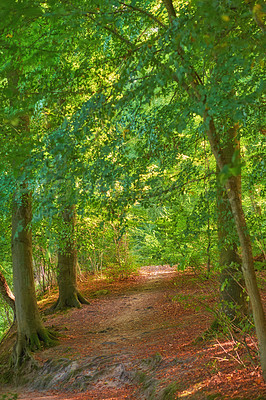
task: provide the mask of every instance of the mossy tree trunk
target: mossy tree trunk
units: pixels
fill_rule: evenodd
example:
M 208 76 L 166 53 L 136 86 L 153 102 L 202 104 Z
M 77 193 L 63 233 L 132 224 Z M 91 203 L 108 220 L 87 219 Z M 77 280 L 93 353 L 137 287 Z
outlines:
M 28 358 L 30 350 L 38 349 L 43 345 L 49 345 L 53 343 L 53 337 L 43 325 L 37 305 L 34 280 L 32 257 L 32 236 L 30 226 L 32 214 L 31 207 L 31 195 L 28 190 L 25 182 L 19 189 L 13 199 L 12 228 L 12 253 L 13 275 L 16 314 L 17 322 L 17 338 L 13 353 L 12 361 L 15 366 L 20 365 L 24 359 Z
M 83 304 L 89 304 L 83 296 L 79 292 L 77 288 L 77 252 L 75 236 L 76 222 L 75 206 L 70 206 L 65 208 L 62 214 L 62 220 L 60 236 L 60 240 L 58 254 L 58 273 L 57 277 L 59 290 L 59 296 L 57 301 L 51 310 L 57 310 L 74 307 L 78 308 Z

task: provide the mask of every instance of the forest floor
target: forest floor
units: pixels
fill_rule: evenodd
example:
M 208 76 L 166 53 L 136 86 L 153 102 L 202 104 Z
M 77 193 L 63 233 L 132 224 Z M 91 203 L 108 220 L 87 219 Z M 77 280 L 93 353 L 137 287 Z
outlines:
M 80 308 L 43 316 L 46 326 L 59 334 L 59 343 L 54 347 L 33 353 L 38 366 L 25 372 L 23 378 L 18 377 L 19 387 L 7 387 L 0 389 L 0 399 L 49 400 L 104 400 L 123 399 L 168 400 L 181 399 L 185 400 L 266 399 L 266 388 L 263 382 L 260 369 L 253 364 L 245 346 L 240 346 L 232 337 L 220 334 L 211 335 L 206 333 L 215 318 L 215 309 L 217 301 L 217 278 L 213 277 L 207 280 L 191 271 L 179 273 L 173 268 L 166 266 L 142 267 L 138 275 L 120 282 L 111 282 L 84 277 L 79 285 L 81 293 L 89 299 L 90 304 Z M 43 311 L 55 301 L 57 294 L 55 290 L 38 302 Z M 251 354 L 257 345 L 251 336 L 247 340 Z M 14 334 L 4 342 L 5 349 L 11 348 Z

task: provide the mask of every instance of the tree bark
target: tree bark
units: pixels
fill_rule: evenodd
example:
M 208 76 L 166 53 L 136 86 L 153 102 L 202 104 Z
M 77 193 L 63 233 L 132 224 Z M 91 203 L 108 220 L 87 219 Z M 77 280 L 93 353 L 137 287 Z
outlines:
M 245 296 L 245 292 L 243 276 L 241 269 L 241 259 L 237 251 L 238 244 L 236 228 L 234 222 L 230 204 L 226 191 L 219 181 L 219 168 L 217 164 L 217 205 L 218 219 L 217 223 L 218 233 L 219 259 L 219 263 L 221 270 L 220 276 L 222 308 L 229 319 L 237 325 L 241 322 L 241 320 L 247 313 L 247 302 Z M 224 160 L 228 166 L 232 163 L 232 159 L 236 151 L 239 153 L 238 158 L 238 162 L 240 162 L 240 143 L 237 137 L 238 126 L 237 124 L 227 131 L 227 135 L 226 142 L 223 147 Z M 235 179 L 239 195 L 241 199 L 241 175 L 239 174 Z
M 38 310 L 34 282 L 33 268 L 32 261 L 32 236 L 30 227 L 31 219 L 31 194 L 27 191 L 27 186 L 24 182 L 13 199 L 12 228 L 12 253 L 13 275 L 14 288 L 17 324 L 17 340 L 13 352 L 12 362 L 15 366 L 19 366 L 23 361 L 29 357 L 29 351 L 39 349 L 42 344 L 49 345 L 53 343 L 53 336 L 45 329 Z
M 61 238 L 61 242 L 59 246 L 58 257 L 58 276 L 57 276 L 59 291 L 59 296 L 57 301 L 52 308 L 52 311 L 75 307 L 80 308 L 81 304 L 90 304 L 79 292 L 77 288 L 77 251 L 75 237 L 76 218 L 75 213 L 75 206 L 70 206 L 63 211 L 62 218 L 62 230 L 60 234 Z
M 0 293 L 5 301 L 12 309 L 14 313 L 14 318 L 15 316 L 15 297 L 10 288 L 4 276 L 0 270 Z
M 176 18 L 176 14 L 175 10 L 173 6 L 172 0 L 163 0 L 163 2 L 166 8 L 168 15 L 168 17 L 170 21 L 174 18 Z
M 219 255 L 219 263 L 221 271 L 220 276 L 220 293 L 222 310 L 232 323 L 238 325 L 243 317 L 247 314 L 247 303 L 245 295 L 243 275 L 241 269 L 241 259 L 237 251 L 237 236 L 230 205 L 226 192 L 221 186 L 217 178 L 217 206 L 218 218 L 217 223 Z

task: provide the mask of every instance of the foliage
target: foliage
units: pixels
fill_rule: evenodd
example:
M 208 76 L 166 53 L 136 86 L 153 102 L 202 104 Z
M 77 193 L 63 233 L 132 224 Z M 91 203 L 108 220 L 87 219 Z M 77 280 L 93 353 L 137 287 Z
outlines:
M 91 208 L 91 215 L 88 219 L 83 217 L 78 224 L 77 231 L 77 239 L 79 254 L 79 260 L 83 270 L 85 269 L 97 274 L 103 274 L 109 278 L 116 279 L 125 278 L 130 275 L 136 270 L 134 261 L 129 242 L 128 235 L 124 230 L 123 226 L 120 225 L 119 220 L 107 221 L 104 219 L 106 218 L 105 213 L 95 215 L 93 210 Z
M 18 395 L 15 393 L 16 394 L 12 393 L 8 393 L 10 394 L 5 394 L 1 395 L 1 400 L 16 400 L 18 399 Z
M 11 281 L 10 231 L 11 219 L 11 199 L 17 186 L 25 180 L 33 196 L 34 206 L 32 223 L 34 246 L 34 271 L 37 286 L 44 292 L 55 280 L 58 247 L 63 249 L 72 234 L 77 242 L 80 269 L 118 278 L 129 275 L 137 264 L 152 263 L 177 265 L 180 270 L 190 265 L 194 270 L 216 268 L 218 263 L 216 192 L 216 163 L 207 136 L 209 124 L 213 123 L 216 129 L 220 153 L 227 147 L 231 127 L 236 127 L 240 149 L 221 169 L 217 178 L 222 184 L 242 174 L 242 197 L 249 233 L 255 255 L 265 255 L 266 216 L 265 211 L 265 131 L 263 121 L 263 55 L 264 5 L 237 0 L 233 2 L 217 0 L 174 2 L 176 11 L 169 12 L 164 2 L 148 1 L 125 3 L 116 0 L 84 1 L 76 0 L 71 3 L 7 0 L 0 10 L 1 56 L 0 111 L 0 213 L 0 255 L 7 277 Z M 67 232 L 62 225 L 62 212 L 69 206 L 77 206 L 78 220 L 76 231 Z M 227 239 L 229 244 L 234 237 L 230 232 Z M 4 326 L 9 318 L 2 317 Z

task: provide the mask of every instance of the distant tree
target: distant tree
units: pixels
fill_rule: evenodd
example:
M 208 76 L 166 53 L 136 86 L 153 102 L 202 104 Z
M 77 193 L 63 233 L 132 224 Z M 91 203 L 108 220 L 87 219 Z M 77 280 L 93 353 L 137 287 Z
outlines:
M 57 276 L 59 291 L 59 298 L 51 310 L 56 310 L 74 307 L 79 308 L 81 304 L 90 304 L 79 292 L 77 286 L 77 265 L 78 261 L 75 235 L 76 223 L 76 217 L 75 206 L 73 205 L 65 208 L 62 212 L 62 220 L 59 228 L 60 232 L 59 233 L 60 239 L 59 239 L 58 262 L 58 269 Z

